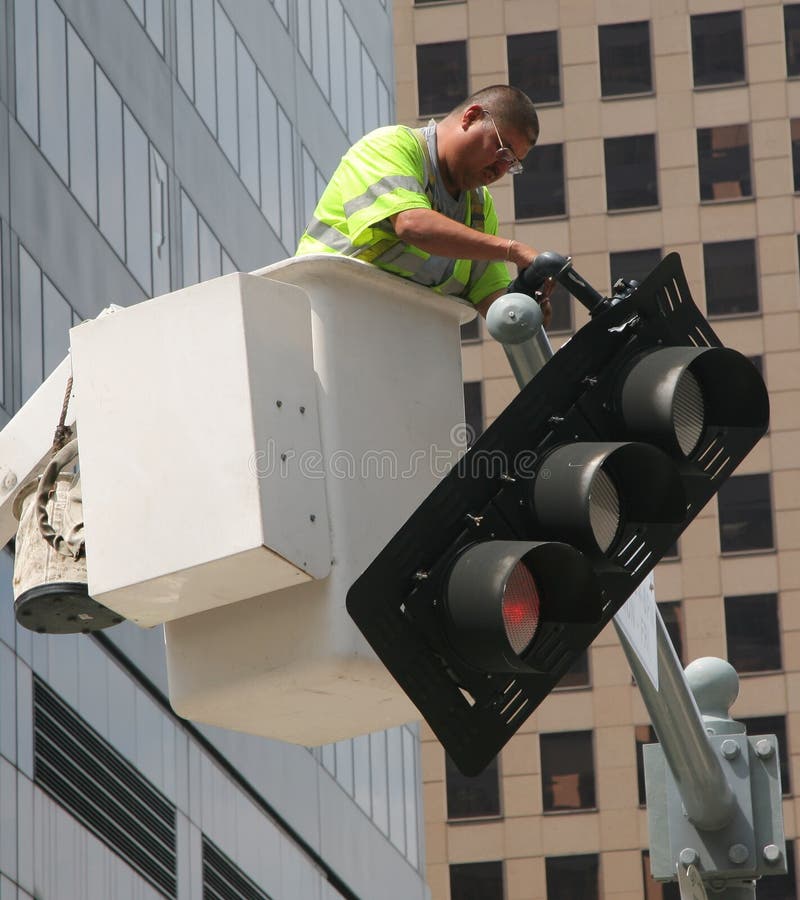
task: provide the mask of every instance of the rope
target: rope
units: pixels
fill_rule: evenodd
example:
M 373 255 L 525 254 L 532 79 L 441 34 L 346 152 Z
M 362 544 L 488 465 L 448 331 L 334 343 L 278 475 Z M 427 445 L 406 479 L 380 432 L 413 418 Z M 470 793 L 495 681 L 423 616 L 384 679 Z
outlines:
M 60 416 L 58 424 L 55 430 L 53 441 L 50 454 L 57 453 L 67 442 L 72 437 L 73 433 L 71 426 L 65 425 L 66 417 L 73 384 L 73 377 L 71 374 L 68 379 Z

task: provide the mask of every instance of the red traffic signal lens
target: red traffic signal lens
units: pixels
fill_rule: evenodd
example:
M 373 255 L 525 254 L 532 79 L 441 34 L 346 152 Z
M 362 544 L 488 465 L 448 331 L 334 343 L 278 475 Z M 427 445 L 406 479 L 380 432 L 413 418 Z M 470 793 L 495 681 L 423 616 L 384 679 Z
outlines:
M 505 586 L 502 599 L 502 617 L 507 639 L 513 651 L 520 656 L 524 654 L 533 640 L 540 622 L 541 602 L 535 579 L 529 569 L 523 562 L 519 562 L 512 571 Z
M 591 563 L 580 552 L 565 544 L 493 539 L 470 545 L 457 556 L 446 579 L 440 610 L 440 620 L 446 641 L 467 666 L 489 672 L 550 672 L 570 651 L 569 623 L 597 623 L 602 616 L 603 600 Z

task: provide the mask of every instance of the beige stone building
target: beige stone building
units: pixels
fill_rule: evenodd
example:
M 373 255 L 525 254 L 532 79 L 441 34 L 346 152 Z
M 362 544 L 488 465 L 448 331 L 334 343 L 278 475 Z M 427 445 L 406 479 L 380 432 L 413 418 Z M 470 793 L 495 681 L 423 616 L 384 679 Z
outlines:
M 445 112 L 468 92 L 507 80 L 529 91 L 539 110 L 542 134 L 520 177 L 506 177 L 493 188 L 503 234 L 572 256 L 579 271 L 606 293 L 614 276 L 641 277 L 665 252 L 679 251 L 696 302 L 725 344 L 746 353 L 763 371 L 771 399 L 771 430 L 655 571 L 658 600 L 685 662 L 706 654 L 728 657 L 742 676 L 735 712 L 752 733 L 775 731 L 783 744 L 784 810 L 791 874 L 760 883 L 759 899 L 796 897 L 794 857 L 799 817 L 794 787 L 800 782 L 800 281 L 798 270 L 800 163 L 800 4 L 745 0 L 394 0 L 398 121 L 415 125 Z M 425 731 L 423 750 L 428 877 L 434 900 L 640 899 L 678 896 L 646 879 L 647 822 L 637 767 L 637 743 L 649 741 L 648 717 L 614 633 L 608 628 L 591 647 L 585 665 L 539 707 L 482 778 L 468 782 L 447 765 L 441 746 Z M 465 332 L 463 359 L 469 421 L 486 426 L 518 391 L 501 348 L 481 329 Z M 557 345 L 587 319 L 582 308 L 559 297 L 551 340 Z

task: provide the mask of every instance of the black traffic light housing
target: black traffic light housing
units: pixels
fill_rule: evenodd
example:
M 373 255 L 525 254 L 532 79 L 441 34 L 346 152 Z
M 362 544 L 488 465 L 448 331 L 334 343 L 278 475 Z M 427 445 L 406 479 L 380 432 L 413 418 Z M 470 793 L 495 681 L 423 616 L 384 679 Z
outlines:
M 467 775 L 481 771 L 563 676 L 766 431 L 770 409 L 763 379 L 747 358 L 723 346 L 693 302 L 677 253 L 668 255 L 640 285 L 623 285 L 616 296 L 604 299 L 581 279 L 581 300 L 591 307 L 592 319 L 554 355 L 425 500 L 348 592 L 346 608 L 371 645 L 424 716 L 458 767 Z

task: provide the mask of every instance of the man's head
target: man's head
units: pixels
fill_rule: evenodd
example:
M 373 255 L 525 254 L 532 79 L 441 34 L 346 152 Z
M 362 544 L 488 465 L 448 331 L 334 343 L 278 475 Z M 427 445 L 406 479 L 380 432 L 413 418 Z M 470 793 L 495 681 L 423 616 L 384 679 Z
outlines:
M 439 158 L 445 180 L 456 190 L 467 190 L 494 182 L 511 169 L 516 160 L 522 161 L 536 142 L 539 134 L 538 116 L 530 99 L 519 89 L 506 85 L 493 85 L 475 93 L 460 104 L 439 124 L 437 133 Z

